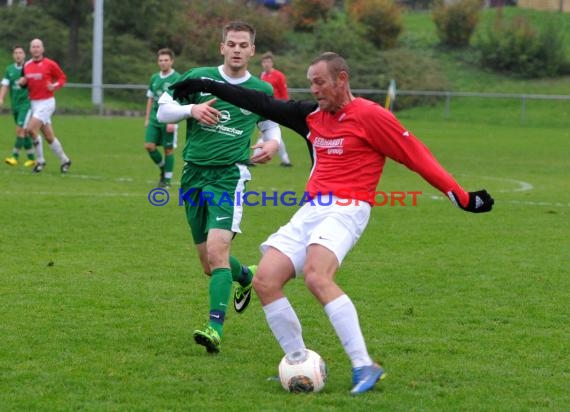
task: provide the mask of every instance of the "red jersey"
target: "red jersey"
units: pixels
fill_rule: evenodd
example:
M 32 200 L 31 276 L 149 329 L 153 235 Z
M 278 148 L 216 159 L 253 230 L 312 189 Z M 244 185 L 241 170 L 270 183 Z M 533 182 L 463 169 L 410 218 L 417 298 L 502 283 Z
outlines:
M 274 97 L 278 99 L 288 100 L 289 98 L 285 75 L 280 71 L 276 69 L 273 69 L 269 72 L 262 72 L 260 78 L 260 79 L 269 83 L 273 86 L 274 92 Z
M 470 196 L 439 163 L 425 145 L 401 125 L 393 114 L 372 101 L 361 98 L 356 98 L 334 114 L 319 109 L 317 102 L 304 100 L 279 100 L 257 91 L 214 81 L 209 81 L 204 91 L 210 92 L 227 102 L 237 105 L 283 125 L 298 133 L 305 138 L 312 153 L 313 165 L 306 189 L 312 198 L 332 193 L 343 199 L 356 199 L 374 203 L 374 197 L 387 157 L 403 164 L 420 175 L 429 183 L 447 196 L 452 190 L 463 207 L 469 204 Z
M 402 126 L 392 113 L 373 102 L 362 98 L 357 98 L 334 114 L 321 110 L 317 110 L 307 116 L 306 121 L 309 128 L 308 140 L 312 143 L 314 155 L 314 165 L 306 187 L 311 197 L 331 192 L 340 197 L 368 201 L 376 190 L 387 157 L 403 164 L 423 177 L 427 182 L 447 195 L 448 191 L 454 191 L 459 197 L 462 204 L 467 204 L 469 196 L 443 167 L 437 161 L 426 146 Z
M 30 100 L 40 100 L 50 98 L 54 96 L 54 91 L 64 86 L 66 82 L 66 76 L 58 64 L 54 61 L 45 57 L 38 61 L 32 60 L 27 61 L 24 66 L 23 73 L 27 80 L 27 86 Z M 49 84 L 55 84 L 55 88 L 52 90 L 47 89 Z

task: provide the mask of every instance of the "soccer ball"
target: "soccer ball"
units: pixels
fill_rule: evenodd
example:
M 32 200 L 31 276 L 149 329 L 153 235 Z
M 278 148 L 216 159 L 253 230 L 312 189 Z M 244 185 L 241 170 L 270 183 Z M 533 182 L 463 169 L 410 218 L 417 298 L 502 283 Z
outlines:
M 286 354 L 282 359 L 279 365 L 279 375 L 280 381 L 284 389 L 290 392 L 296 393 L 309 392 L 319 392 L 325 385 L 327 374 L 327 368 L 325 362 L 318 353 L 308 349 L 304 349 Z

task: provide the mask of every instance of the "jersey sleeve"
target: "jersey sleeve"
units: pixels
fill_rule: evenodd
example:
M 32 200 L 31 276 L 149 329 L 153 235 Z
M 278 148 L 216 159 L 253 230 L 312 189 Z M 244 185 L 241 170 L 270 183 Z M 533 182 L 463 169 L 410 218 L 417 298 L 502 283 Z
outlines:
M 65 74 L 61 68 L 55 61 L 51 61 L 50 75 L 51 75 L 53 81 L 56 85 L 55 86 L 56 89 L 62 88 L 65 84 L 67 82 L 67 78 Z
M 184 80 L 189 79 L 199 78 L 201 77 L 198 73 L 197 75 L 197 70 L 191 69 L 186 72 L 180 75 L 176 82 L 180 82 Z M 185 104 L 190 103 L 192 104 L 197 103 L 197 97 L 199 93 L 194 93 L 190 95 L 185 99 L 182 100 L 184 101 L 179 101 L 180 104 Z
M 280 72 L 279 81 L 279 90 L 278 94 L 276 91 L 276 95 L 281 96 L 279 97 L 283 99 L 288 101 L 289 97 L 287 85 L 286 78 L 284 74 Z
M 151 76 L 149 81 L 148 86 L 146 93 L 146 97 L 149 98 L 153 98 L 154 95 L 153 94 L 152 86 L 154 78 L 154 74 L 153 76 Z
M 276 99 L 263 92 L 235 85 L 213 81 L 209 81 L 204 91 L 211 93 L 223 100 L 237 106 L 253 112 L 265 118 L 276 122 L 295 131 L 305 138 L 308 133 L 308 128 L 305 117 L 317 108 L 316 102 L 302 101 L 284 101 Z
M 466 205 L 469 200 L 469 195 L 442 166 L 431 152 L 420 140 L 402 126 L 392 113 L 377 106 L 371 109 L 374 112 L 365 114 L 366 121 L 362 123 L 366 129 L 366 135 L 373 147 L 385 156 L 398 162 L 417 173 L 431 185 L 447 196 L 452 191 L 457 194 L 462 205 Z
M 10 78 L 9 67 L 5 70 L 4 75 L 1 81 L 1 85 L 5 86 L 9 86 L 10 84 Z
M 169 93 L 163 93 L 159 99 L 158 104 L 157 116 L 157 120 L 162 123 L 177 123 L 183 120 L 187 119 L 191 117 L 191 112 L 192 104 L 183 105 L 178 102 L 171 97 Z

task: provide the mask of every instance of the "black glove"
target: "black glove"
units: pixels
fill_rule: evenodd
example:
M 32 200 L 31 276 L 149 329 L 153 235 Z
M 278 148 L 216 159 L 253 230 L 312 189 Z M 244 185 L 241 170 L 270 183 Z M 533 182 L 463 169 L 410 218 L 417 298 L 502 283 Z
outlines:
M 469 201 L 467 206 L 465 207 L 462 206 L 457 195 L 452 191 L 450 195 L 452 201 L 459 207 L 463 210 L 474 213 L 482 213 L 491 211 L 492 207 L 495 201 L 485 189 L 479 191 L 473 192 L 469 192 Z
M 24 68 L 22 67 L 20 75 L 20 77 L 25 77 Z M 21 84 L 20 87 L 25 89 L 26 87 L 27 89 L 27 82 L 26 84 L 22 86 Z M 17 81 L 19 85 L 19 78 Z
M 209 84 L 213 80 L 205 79 L 191 78 L 175 83 L 168 88 L 173 91 L 173 99 L 183 102 L 184 101 L 189 101 L 189 96 L 197 92 L 206 92 Z

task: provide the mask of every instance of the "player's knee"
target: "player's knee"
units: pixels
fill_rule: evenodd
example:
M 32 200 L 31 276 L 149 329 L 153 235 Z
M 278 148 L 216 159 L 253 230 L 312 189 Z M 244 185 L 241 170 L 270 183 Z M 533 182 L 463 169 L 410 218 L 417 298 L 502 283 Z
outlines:
M 316 291 L 317 291 L 322 287 L 323 283 L 321 279 L 317 276 L 305 273 L 304 279 L 307 287 L 311 292 Z
M 214 268 L 225 267 L 228 262 L 227 252 L 223 245 L 218 245 L 214 244 L 208 246 L 207 257 L 207 264 L 209 268 Z
M 303 271 L 304 275 L 304 280 L 307 287 L 315 296 L 318 296 L 319 292 L 326 289 L 330 285 L 332 281 L 331 277 L 330 277 L 324 273 L 318 272 L 315 267 L 309 265 L 304 267 Z
M 156 145 L 151 143 L 145 143 L 144 147 L 147 151 L 151 152 L 149 151 L 154 151 L 156 149 Z
M 258 270 L 252 281 L 253 287 L 256 293 L 261 297 L 265 296 L 278 289 L 278 285 L 274 282 L 272 282 L 272 277 L 266 276 L 264 272 Z

